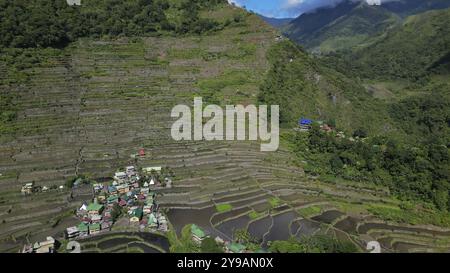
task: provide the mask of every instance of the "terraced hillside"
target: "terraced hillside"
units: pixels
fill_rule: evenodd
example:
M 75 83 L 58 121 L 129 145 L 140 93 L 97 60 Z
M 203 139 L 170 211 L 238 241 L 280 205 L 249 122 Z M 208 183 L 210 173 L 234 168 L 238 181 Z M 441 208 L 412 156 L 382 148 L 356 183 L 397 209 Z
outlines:
M 68 200 L 69 192 L 64 189 L 24 197 L 19 194 L 21 185 L 32 181 L 41 186 L 64 185 L 67 178 L 79 174 L 85 174 L 95 179 L 110 176 L 118 168 L 132 163 L 140 167 L 160 165 L 171 167 L 176 175 L 173 188 L 160 191 L 159 203 L 167 212 L 172 226 L 178 232 L 187 224 L 195 223 L 205 229 L 209 234 L 231 239 L 237 229 L 246 228 L 265 245 L 270 241 L 318 233 L 330 233 L 354 242 L 364 248 L 364 241 L 380 238 L 386 251 L 449 250 L 449 232 L 433 227 L 401 227 L 395 224 L 381 223 L 367 211 L 374 206 L 398 207 L 398 202 L 390 198 L 386 189 L 368 185 L 336 183 L 325 183 L 304 175 L 286 146 L 274 153 L 259 152 L 259 143 L 241 142 L 174 142 L 170 136 L 170 128 L 173 121 L 170 117 L 172 107 L 181 103 L 192 105 L 194 95 L 201 95 L 207 100 L 243 104 L 255 102 L 268 65 L 265 52 L 276 42 L 277 32 L 265 24 L 256 15 L 245 15 L 245 20 L 216 33 L 202 36 L 127 38 L 111 40 L 84 39 L 72 44 L 61 53 L 45 55 L 47 60 L 26 70 L 29 79 L 19 84 L 12 83 L 1 87 L 2 92 L 15 92 L 13 103 L 19 111 L 12 132 L 1 135 L 0 152 L 0 251 L 17 251 L 27 240 L 33 242 L 46 236 L 59 234 L 76 220 L 69 212 L 81 203 Z M 117 247 L 101 244 L 115 239 L 95 238 L 93 243 L 86 242 L 85 249 L 92 251 L 125 251 L 125 245 L 142 243 L 143 239 L 132 237 L 129 242 L 121 242 Z M 243 11 L 229 7 L 207 15 L 217 17 L 230 17 Z M 145 148 L 147 156 L 135 159 L 131 157 L 141 148 Z M 2 65 L 2 77 L 9 77 L 8 68 Z

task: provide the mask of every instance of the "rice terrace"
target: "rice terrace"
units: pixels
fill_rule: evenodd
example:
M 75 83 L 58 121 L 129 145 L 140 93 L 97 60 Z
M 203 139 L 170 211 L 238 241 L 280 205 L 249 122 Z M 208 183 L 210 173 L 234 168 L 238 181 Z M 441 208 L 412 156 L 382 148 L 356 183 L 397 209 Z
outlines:
M 76 241 L 83 253 L 174 253 L 225 252 L 231 253 L 306 252 L 369 252 L 368 242 L 378 241 L 382 252 L 450 252 L 450 157 L 449 149 L 450 103 L 448 14 L 450 5 L 429 11 L 418 5 L 408 14 L 405 5 L 385 29 L 344 37 L 344 28 L 350 32 L 356 11 L 364 18 L 374 13 L 394 14 L 393 2 L 375 4 L 364 1 L 337 1 L 350 11 L 307 36 L 304 16 L 326 17 L 326 6 L 314 13 L 307 13 L 280 27 L 257 13 L 226 1 L 183 0 L 125 1 L 102 0 L 60 1 L 0 1 L 0 114 L 0 252 L 70 252 L 69 241 Z M 194 106 L 194 98 L 202 98 L 203 106 L 250 105 L 279 105 L 279 148 L 264 152 L 262 145 L 275 139 L 205 139 L 205 135 L 191 140 L 173 138 L 172 126 L 177 119 L 171 112 L 176 105 Z M 440 17 L 444 52 L 435 52 L 422 61 L 432 62 L 421 74 L 413 67 L 383 75 L 374 73 L 368 59 L 383 58 L 388 45 L 401 46 L 409 26 L 418 20 L 431 29 L 436 23 L 426 23 Z M 14 15 L 32 14 L 36 21 L 54 21 L 55 29 L 66 29 L 64 36 L 59 30 L 51 33 L 36 26 L 30 35 L 32 19 L 13 30 Z M 197 122 L 204 126 L 212 117 L 203 115 Z M 412 47 L 426 41 L 419 40 L 407 47 L 417 53 Z

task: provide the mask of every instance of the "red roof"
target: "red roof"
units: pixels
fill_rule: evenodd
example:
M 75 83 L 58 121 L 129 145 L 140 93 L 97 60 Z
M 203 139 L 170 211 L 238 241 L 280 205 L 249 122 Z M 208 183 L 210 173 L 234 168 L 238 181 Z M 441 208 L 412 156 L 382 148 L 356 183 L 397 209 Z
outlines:
M 139 151 L 139 155 L 141 156 L 145 156 L 145 150 L 144 149 L 140 149 Z

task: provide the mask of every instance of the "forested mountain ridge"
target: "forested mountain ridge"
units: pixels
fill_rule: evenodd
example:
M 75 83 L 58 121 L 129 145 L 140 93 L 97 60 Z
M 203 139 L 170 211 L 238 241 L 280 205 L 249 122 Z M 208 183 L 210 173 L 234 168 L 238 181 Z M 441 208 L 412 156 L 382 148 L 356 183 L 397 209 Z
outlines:
M 370 5 L 365 2 L 346 0 L 334 6 L 320 8 L 314 11 L 303 14 L 282 28 L 286 35 L 308 49 L 317 52 L 332 52 L 342 50 L 352 50 L 372 43 L 385 36 L 387 32 L 401 23 L 404 17 L 434 9 L 444 9 L 450 7 L 450 2 L 446 1 L 436 0 L 419 1 L 413 0 L 396 1 L 384 3 L 380 6 L 374 5 Z
M 450 35 L 450 9 L 431 11 L 408 17 L 403 23 L 386 33 L 386 35 L 370 45 L 351 51 L 329 54 L 323 58 L 326 63 L 349 75 L 366 78 L 391 79 L 407 79 L 416 81 L 435 74 L 441 74 L 445 75 L 449 73 Z
M 189 32 L 196 33 L 212 30 L 220 26 L 216 21 L 199 17 L 200 11 L 219 4 L 226 4 L 226 0 L 195 0 L 188 2 L 181 1 L 145 0 L 120 1 L 116 0 L 84 0 L 81 6 L 69 6 L 64 0 L 20 0 L 16 1 L 8 0 L 0 0 L 0 47 L 45 47 L 49 46 L 60 47 L 74 41 L 80 37 L 98 37 L 104 35 L 116 36 L 121 35 L 127 36 L 156 34 L 162 31 L 181 34 Z

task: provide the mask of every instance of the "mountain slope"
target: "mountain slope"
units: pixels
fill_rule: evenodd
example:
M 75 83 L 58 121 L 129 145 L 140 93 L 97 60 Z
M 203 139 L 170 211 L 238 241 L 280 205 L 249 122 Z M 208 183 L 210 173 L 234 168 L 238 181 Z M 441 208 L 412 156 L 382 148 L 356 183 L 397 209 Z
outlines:
M 384 3 L 380 6 L 371 6 L 365 2 L 361 2 L 349 0 L 345 0 L 335 6 L 325 7 L 309 13 L 303 14 L 286 26 L 282 28 L 288 37 L 310 50 L 320 52 L 329 52 L 341 50 L 349 50 L 364 46 L 372 43 L 383 37 L 389 30 L 399 24 L 402 18 L 409 15 L 435 9 L 442 9 L 450 7 L 450 1 L 432 0 L 423 1 L 409 0 L 403 0 Z
M 279 28 L 284 26 L 290 23 L 295 18 L 276 18 L 268 17 L 261 15 L 259 15 L 262 19 L 270 25 L 274 27 Z
M 303 45 L 309 41 L 309 37 L 313 35 L 318 31 L 324 27 L 330 24 L 337 19 L 345 15 L 358 5 L 350 1 L 345 1 L 333 8 L 326 7 L 322 8 L 310 13 L 303 14 L 289 23 L 283 30 L 290 38 L 299 43 Z
M 385 106 L 372 99 L 363 86 L 339 73 L 324 67 L 317 62 L 306 53 L 298 48 L 291 41 L 285 41 L 274 46 L 269 52 L 269 60 L 272 66 L 261 88 L 260 99 L 263 103 L 280 105 L 280 117 L 282 124 L 291 126 L 296 124 L 299 117 L 306 117 L 326 121 L 350 132 L 360 127 L 364 127 L 375 133 L 386 133 L 391 130 Z M 368 124 L 367 120 L 372 120 Z
M 367 71 L 365 76 L 385 76 L 393 78 L 417 78 L 425 76 L 429 72 L 449 73 L 448 67 L 450 50 L 450 9 L 433 11 L 409 17 L 406 20 L 401 26 L 392 31 L 383 39 L 366 48 L 359 51 L 348 58 L 356 58 L 358 63 L 364 68 L 363 71 Z
M 441 9 L 445 9 L 450 7 L 450 2 L 446 0 L 396 0 L 398 1 L 393 1 L 385 3 L 384 2 L 382 6 L 388 10 L 397 14 L 401 16 L 407 16 L 416 14 L 424 12 L 430 10 Z

